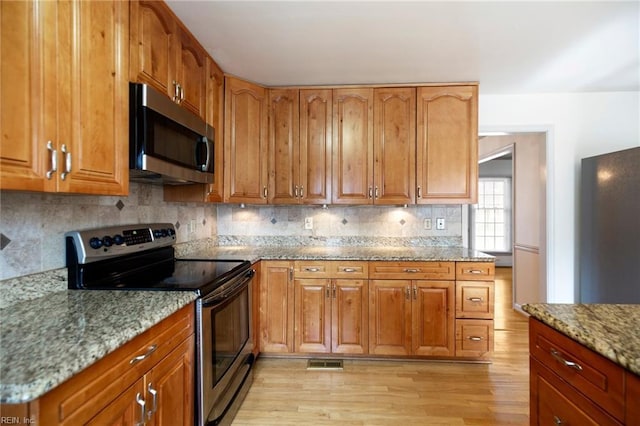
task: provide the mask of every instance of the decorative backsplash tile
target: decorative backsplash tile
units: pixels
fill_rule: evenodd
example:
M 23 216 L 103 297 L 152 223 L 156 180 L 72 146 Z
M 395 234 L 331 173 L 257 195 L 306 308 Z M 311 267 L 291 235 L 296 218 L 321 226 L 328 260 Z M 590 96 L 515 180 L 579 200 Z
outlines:
M 176 226 L 178 243 L 192 242 L 217 237 L 222 241 L 233 237 L 256 242 L 262 237 L 295 237 L 307 242 L 319 241 L 323 244 L 367 244 L 375 238 L 388 238 L 390 242 L 402 238 L 419 245 L 462 245 L 462 205 L 409 206 L 405 208 L 393 206 L 298 206 L 247 206 L 243 208 L 236 204 L 170 203 L 163 202 L 163 191 L 160 186 L 138 183 L 130 183 L 130 196 L 99 196 L 50 194 L 4 191 L 0 192 L 0 280 L 65 267 L 64 232 L 113 225 L 153 222 L 170 222 Z M 440 217 L 446 220 L 446 230 L 435 230 L 435 219 Z M 423 229 L 426 218 L 431 219 L 434 226 L 431 230 Z M 305 218 L 312 218 L 313 229 L 305 229 Z M 194 225 L 196 232 L 190 232 Z
M 65 267 L 64 233 L 68 231 L 115 225 L 151 222 L 189 223 L 194 220 L 196 225 L 195 232 L 190 233 L 187 226 L 176 227 L 179 243 L 216 236 L 216 206 L 202 203 L 164 203 L 162 187 L 154 185 L 130 183 L 130 196 L 98 196 L 50 194 L 4 191 L 0 192 L 0 230 L 3 248 L 0 252 L 0 279 L 10 278 Z

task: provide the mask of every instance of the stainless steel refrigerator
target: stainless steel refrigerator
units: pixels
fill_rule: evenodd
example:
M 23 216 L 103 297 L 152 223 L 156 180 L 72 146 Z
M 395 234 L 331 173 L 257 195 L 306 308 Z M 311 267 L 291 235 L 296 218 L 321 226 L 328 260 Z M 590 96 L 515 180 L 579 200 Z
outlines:
M 580 271 L 579 299 L 581 303 L 633 303 L 640 304 L 640 147 L 582 159 L 581 184 L 579 249 Z

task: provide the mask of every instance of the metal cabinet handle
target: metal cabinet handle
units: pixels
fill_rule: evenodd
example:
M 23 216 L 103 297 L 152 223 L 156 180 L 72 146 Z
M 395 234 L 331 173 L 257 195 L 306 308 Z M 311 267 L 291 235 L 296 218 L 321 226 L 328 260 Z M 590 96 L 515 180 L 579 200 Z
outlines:
M 414 286 L 413 289 L 413 299 L 416 300 L 417 300 L 417 286 Z
M 369 185 L 368 192 L 368 198 L 370 198 L 370 200 L 373 196 L 373 188 L 370 186 Z
M 143 354 L 135 357 L 130 360 L 130 365 L 133 365 L 145 359 L 151 355 L 157 349 L 157 345 L 156 344 L 152 344 L 152 345 L 148 347 L 147 351 Z
M 62 154 L 63 152 L 65 166 L 64 170 L 61 174 L 61 180 L 65 180 L 66 176 L 72 171 L 72 158 L 71 154 L 67 149 L 66 145 L 62 143 L 61 150 Z
M 300 186 L 300 197 L 301 199 L 304 198 L 304 186 Z
M 320 270 L 319 268 L 315 267 L 307 267 L 303 269 L 307 272 L 319 272 Z
M 466 271 L 466 273 L 471 274 L 481 274 L 484 272 L 481 270 L 477 270 L 473 269 L 475 270 L 470 270 Z
M 563 424 L 563 421 L 558 417 L 554 415 L 554 418 L 553 418 L 555 425 L 559 425 L 558 426 Z
M 327 299 L 330 298 L 331 294 L 330 296 L 330 284 L 327 284 L 326 289 L 326 297 Z
M 336 299 L 336 286 L 334 283 L 332 287 L 333 298 Z
M 410 289 L 408 285 L 405 290 L 405 296 L 406 300 L 410 300 Z
M 267 199 L 265 198 L 267 198 L 267 187 L 265 186 L 263 186 L 263 198 Z
M 182 103 L 184 101 L 185 97 L 184 93 L 185 93 L 183 88 L 181 84 L 179 84 L 180 96 L 180 103 Z
M 174 102 L 178 103 L 179 101 L 179 86 L 176 80 L 174 80 L 172 81 L 174 88 L 174 95 L 172 99 Z
M 50 152 L 51 162 L 51 169 L 48 170 L 45 175 L 47 179 L 51 180 L 53 173 L 57 172 L 57 151 L 53 147 L 52 141 L 50 139 L 47 143 L 46 147 L 49 152 Z
M 422 196 L 421 186 L 418 186 L 417 189 L 417 196 L 419 199 L 423 197 Z
M 291 267 L 289 269 L 289 279 L 290 281 L 294 279 L 293 278 L 294 269 L 295 268 Z
M 144 426 L 146 422 L 146 409 L 145 405 L 146 403 L 144 399 L 140 393 L 138 392 L 136 396 L 136 402 L 140 407 L 140 421 L 135 423 L 135 426 Z
M 576 370 L 580 371 L 584 370 L 580 364 L 570 361 L 569 361 L 562 357 L 562 355 L 558 351 L 553 348 L 550 349 L 550 354 L 558 361 L 567 367 L 572 368 Z
M 152 396 L 152 408 L 147 413 L 147 419 L 151 419 L 152 415 L 157 411 L 157 395 L 158 391 L 157 390 L 153 388 L 151 383 L 149 383 L 148 386 L 148 391 Z
M 299 198 L 299 194 L 298 185 L 295 185 L 294 190 L 294 198 Z
M 375 197 L 376 199 L 379 198 L 379 191 L 378 186 L 375 186 Z
M 420 272 L 420 269 L 414 268 L 405 268 L 403 271 L 403 272 L 408 273 L 416 273 Z
M 483 339 L 482 337 L 478 336 L 468 336 L 467 339 L 471 341 L 482 341 Z
M 481 297 L 468 297 L 466 300 L 477 303 L 478 302 L 482 302 L 483 300 L 483 298 Z
M 358 271 L 356 270 L 358 269 L 354 268 L 346 267 L 348 268 L 344 268 L 343 267 L 342 272 L 349 273 L 353 273 Z

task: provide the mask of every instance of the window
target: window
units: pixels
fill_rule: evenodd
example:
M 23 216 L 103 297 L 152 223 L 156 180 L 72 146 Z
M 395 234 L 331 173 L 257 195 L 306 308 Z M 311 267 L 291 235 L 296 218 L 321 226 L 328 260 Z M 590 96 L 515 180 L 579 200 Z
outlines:
M 472 207 L 472 244 L 474 249 L 482 251 L 495 252 L 511 252 L 511 178 L 480 178 L 478 189 L 478 204 Z

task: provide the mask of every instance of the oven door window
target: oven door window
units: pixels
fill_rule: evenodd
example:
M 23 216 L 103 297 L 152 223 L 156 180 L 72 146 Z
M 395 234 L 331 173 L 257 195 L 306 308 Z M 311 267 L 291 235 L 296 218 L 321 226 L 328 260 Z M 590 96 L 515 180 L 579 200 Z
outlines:
M 249 291 L 247 286 L 237 297 L 234 297 L 211 310 L 212 365 L 213 373 L 213 380 L 212 387 L 216 385 L 222 378 L 240 354 L 243 348 L 249 339 Z

